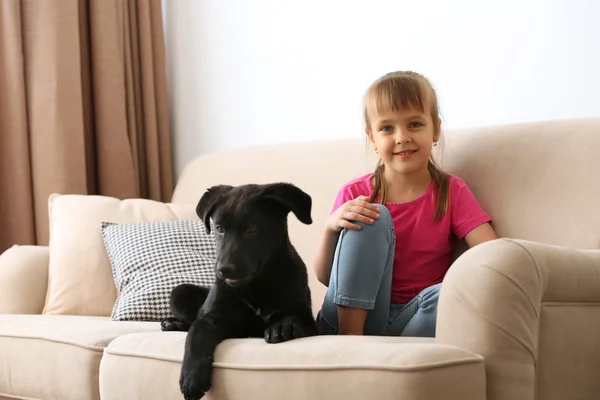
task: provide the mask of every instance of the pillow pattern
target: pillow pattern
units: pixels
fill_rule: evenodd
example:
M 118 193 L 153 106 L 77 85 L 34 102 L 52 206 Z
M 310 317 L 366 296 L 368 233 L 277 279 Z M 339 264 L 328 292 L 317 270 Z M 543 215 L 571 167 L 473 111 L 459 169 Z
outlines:
M 119 294 L 112 310 L 111 319 L 119 321 L 159 321 L 171 315 L 169 304 L 170 294 L 173 288 L 184 283 L 210 287 L 215 280 L 213 267 L 216 258 L 215 241 L 213 235 L 206 233 L 203 223 L 198 220 L 182 220 L 180 221 L 158 221 L 122 224 L 107 222 L 101 222 L 102 237 L 111 264 L 114 281 Z

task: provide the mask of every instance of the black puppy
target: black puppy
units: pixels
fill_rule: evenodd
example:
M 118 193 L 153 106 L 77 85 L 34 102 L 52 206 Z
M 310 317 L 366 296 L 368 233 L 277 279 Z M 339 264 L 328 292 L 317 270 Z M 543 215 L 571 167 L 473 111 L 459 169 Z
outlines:
M 271 344 L 318 334 L 311 307 L 311 297 L 306 266 L 291 243 L 288 235 L 287 216 L 291 210 L 302 223 L 311 224 L 311 197 L 294 185 L 285 183 L 235 186 L 221 185 L 212 187 L 200 198 L 196 211 L 209 233 L 212 219 L 216 236 L 217 256 L 215 265 L 216 281 L 210 289 L 189 285 L 180 285 L 173 290 L 170 301 L 173 317 L 162 322 L 162 330 L 188 330 L 180 378 L 180 388 L 186 400 L 201 399 L 211 386 L 213 356 L 216 346 L 222 341 L 229 338 L 262 337 Z

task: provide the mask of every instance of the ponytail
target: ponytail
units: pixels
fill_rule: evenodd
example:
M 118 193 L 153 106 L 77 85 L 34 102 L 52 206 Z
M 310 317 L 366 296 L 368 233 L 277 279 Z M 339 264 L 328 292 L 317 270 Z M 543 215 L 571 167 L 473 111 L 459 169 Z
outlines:
M 377 166 L 374 172 L 374 183 L 373 192 L 369 200 L 370 203 L 373 203 L 378 195 L 380 198 L 379 203 L 385 206 L 386 198 L 386 188 L 385 181 L 383 176 L 384 170 L 384 165 L 380 158 L 377 165 Z
M 437 187 L 437 194 L 436 211 L 434 220 L 436 221 L 442 218 L 446 213 L 448 209 L 449 199 L 449 191 L 450 179 L 448 175 L 438 166 L 431 157 L 428 162 L 428 170 Z

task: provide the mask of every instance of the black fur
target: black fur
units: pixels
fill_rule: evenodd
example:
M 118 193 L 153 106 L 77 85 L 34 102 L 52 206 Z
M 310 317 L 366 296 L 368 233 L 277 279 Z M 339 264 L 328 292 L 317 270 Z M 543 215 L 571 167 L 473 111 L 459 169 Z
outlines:
M 232 186 L 222 185 L 211 187 L 199 200 L 196 212 L 210 233 L 212 219 L 217 246 L 217 257 L 215 265 L 216 281 L 210 289 L 191 285 L 180 285 L 173 290 L 171 297 L 172 317 L 161 322 L 162 330 L 188 330 L 179 384 L 185 400 L 200 399 L 211 388 L 213 355 L 216 347 L 221 341 L 231 338 L 262 337 L 271 344 L 318 334 L 311 307 L 311 298 L 306 267 L 290 241 L 287 226 L 287 215 L 292 211 L 302 223 L 311 224 L 311 197 L 295 186 L 287 183 L 272 184 Z

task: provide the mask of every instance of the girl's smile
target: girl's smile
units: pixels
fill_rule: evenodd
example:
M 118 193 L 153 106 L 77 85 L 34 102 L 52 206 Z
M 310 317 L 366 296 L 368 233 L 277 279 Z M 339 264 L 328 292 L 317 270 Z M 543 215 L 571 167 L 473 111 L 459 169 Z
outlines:
M 393 155 L 402 158 L 409 158 L 418 150 L 404 150 L 402 151 L 393 153 Z

